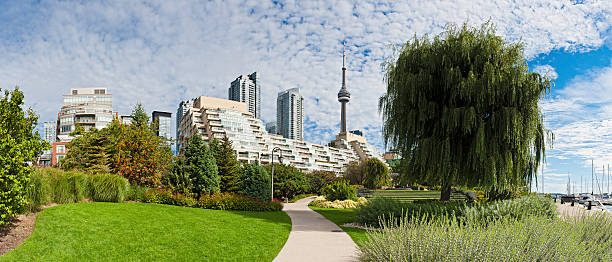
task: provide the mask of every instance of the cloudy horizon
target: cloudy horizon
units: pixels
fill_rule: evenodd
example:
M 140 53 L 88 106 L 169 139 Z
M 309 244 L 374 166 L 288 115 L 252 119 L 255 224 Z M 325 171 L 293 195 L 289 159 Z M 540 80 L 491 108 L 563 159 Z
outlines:
M 347 40 L 347 87 L 351 94 L 347 115 L 349 130 L 361 129 L 369 141 L 382 151 L 381 118 L 378 112 L 378 99 L 385 91 L 382 63 L 393 55 L 393 48 L 417 36 L 439 34 L 449 23 L 479 25 L 487 21 L 494 23 L 498 34 L 510 42 L 523 41 L 530 70 L 544 74 L 554 80 L 555 88 L 541 103 L 547 127 L 556 133 L 554 147 L 547 151 L 547 165 L 544 169 L 545 188 L 564 193 L 567 172 L 577 177 L 590 178 L 590 160 L 600 168 L 612 162 L 612 144 L 608 143 L 612 133 L 612 72 L 610 47 L 612 43 L 612 1 L 509 1 L 473 1 L 468 0 L 403 2 L 392 1 L 302 1 L 146 1 L 52 1 L 36 2 L 18 1 L 0 2 L 0 88 L 9 89 L 18 86 L 24 91 L 27 105 L 40 115 L 40 122 L 56 120 L 63 94 L 68 94 L 70 88 L 105 86 L 113 96 L 113 109 L 128 114 L 134 104 L 141 101 L 149 113 L 154 110 L 176 112 L 179 101 L 202 95 L 225 98 L 231 81 L 240 75 L 255 72 L 261 77 L 263 122 L 275 121 L 276 93 L 297 86 L 305 100 L 305 141 L 327 144 L 339 130 L 340 105 L 336 95 L 341 86 L 342 40 Z

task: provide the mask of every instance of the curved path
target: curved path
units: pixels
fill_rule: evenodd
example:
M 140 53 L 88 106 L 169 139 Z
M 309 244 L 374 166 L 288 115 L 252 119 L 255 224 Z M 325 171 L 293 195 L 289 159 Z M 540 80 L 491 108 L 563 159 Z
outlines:
M 283 211 L 290 216 L 292 223 L 292 229 L 288 239 L 280 252 L 274 260 L 275 262 L 288 261 L 313 261 L 317 262 L 330 261 L 355 261 L 358 248 L 351 238 L 335 224 L 316 212 L 310 209 L 307 205 L 316 197 L 309 197 L 293 203 L 284 204 Z

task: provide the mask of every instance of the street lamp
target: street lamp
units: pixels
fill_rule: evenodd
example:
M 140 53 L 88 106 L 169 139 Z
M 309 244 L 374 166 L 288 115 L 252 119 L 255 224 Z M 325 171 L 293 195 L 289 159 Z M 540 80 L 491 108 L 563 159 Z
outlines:
M 274 179 L 274 152 L 278 150 L 279 152 L 279 163 L 282 163 L 282 152 L 281 148 L 277 147 L 276 147 L 272 149 L 272 156 L 271 164 L 272 162 L 271 179 L 271 201 L 273 201 L 274 189 L 273 185 Z

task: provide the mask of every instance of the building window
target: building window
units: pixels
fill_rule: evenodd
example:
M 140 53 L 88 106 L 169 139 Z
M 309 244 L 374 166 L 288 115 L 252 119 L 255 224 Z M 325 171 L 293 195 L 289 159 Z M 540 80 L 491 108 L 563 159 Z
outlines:
M 78 93 L 78 91 L 76 90 L 72 90 L 72 95 L 77 95 Z
M 65 145 L 57 145 L 56 148 L 56 153 L 60 154 L 64 154 L 65 152 Z
M 95 89 L 94 92 L 94 94 L 105 94 L 105 90 L 103 89 Z

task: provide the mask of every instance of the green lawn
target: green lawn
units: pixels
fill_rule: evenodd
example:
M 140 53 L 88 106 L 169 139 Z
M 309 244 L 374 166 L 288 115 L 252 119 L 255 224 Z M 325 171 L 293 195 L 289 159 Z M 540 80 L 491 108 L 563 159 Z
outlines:
M 21 246 L 1 257 L 0 261 L 222 261 L 271 261 L 280 251 L 287 239 L 291 229 L 291 219 L 283 212 L 257 212 L 223 211 L 139 203 L 80 203 L 62 205 L 47 209 L 39 214 L 33 234 Z
M 367 239 L 367 231 L 363 229 L 342 226 L 342 224 L 354 222 L 355 212 L 356 209 L 345 209 L 323 208 L 308 206 L 313 210 L 319 213 L 325 217 L 339 226 L 348 234 L 360 248 Z

